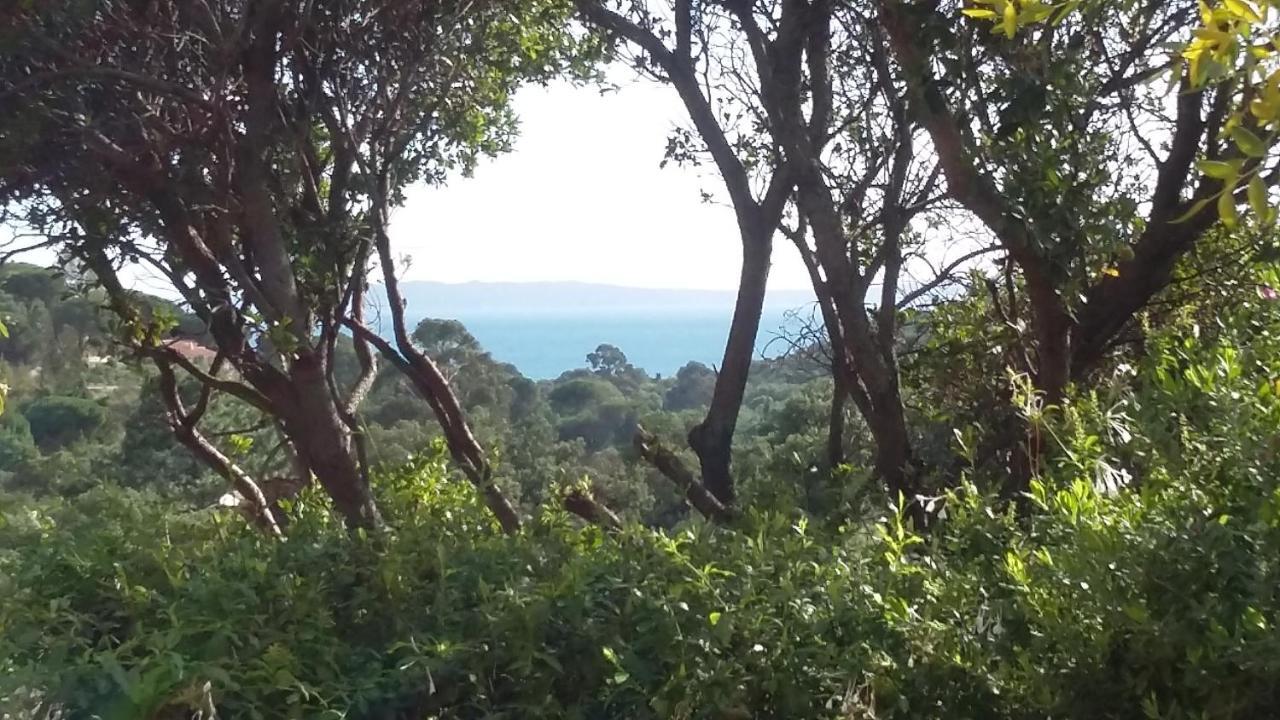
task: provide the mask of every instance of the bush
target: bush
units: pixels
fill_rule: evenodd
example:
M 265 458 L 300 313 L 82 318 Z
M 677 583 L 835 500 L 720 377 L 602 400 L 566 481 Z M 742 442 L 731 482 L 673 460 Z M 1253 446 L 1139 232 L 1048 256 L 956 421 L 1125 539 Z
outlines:
M 856 625 L 875 617 L 864 610 L 871 594 L 859 588 L 857 560 L 841 549 L 823 548 L 780 517 L 758 521 L 771 540 L 744 544 L 738 535 L 704 528 L 671 536 L 635 530 L 613 541 L 592 530 L 574 530 L 554 512 L 516 541 L 502 536 L 463 486 L 443 483 L 438 459 L 384 479 L 397 537 L 379 552 L 376 541 L 351 539 L 309 498 L 298 503 L 288 543 L 273 543 L 220 515 L 175 516 L 145 496 L 104 489 L 76 503 L 6 520 L 4 548 L 24 550 L 6 557 L 3 589 L 13 600 L 0 613 L 9 697 L 37 688 L 43 698 L 74 712 L 111 709 L 120 717 L 143 717 L 209 681 L 220 712 L 229 717 L 368 717 L 397 710 L 406 716 L 617 717 L 709 716 L 715 709 L 769 708 L 789 717 L 816 716 L 860 661 L 847 642 L 870 636 Z
M 350 538 L 311 495 L 293 506 L 289 541 L 272 543 L 234 518 L 214 513 L 178 514 L 149 496 L 105 488 L 37 512 L 7 515 L 0 536 L 0 657 L 7 658 L 0 697 L 39 696 L 66 709 L 70 716 L 147 717 L 163 705 L 190 701 L 208 682 L 212 700 L 227 717 L 1011 718 L 1072 717 L 1261 718 L 1280 702 L 1280 607 L 1276 600 L 1280 494 L 1251 504 L 1202 477 L 1166 481 L 1141 493 L 1100 493 L 1089 479 L 1037 484 L 1035 520 L 1020 523 L 969 486 L 949 497 L 946 527 L 926 541 L 909 533 L 896 515 L 826 534 L 797 514 L 754 513 L 733 531 L 696 524 L 670 534 L 633 528 L 612 539 L 550 511 L 515 539 L 503 537 L 463 483 L 445 483 L 443 460 L 436 456 L 381 478 L 384 505 L 396 529 L 393 538 Z
M 90 435 L 102 426 L 106 419 L 105 409 L 98 403 L 85 398 L 53 395 L 36 398 L 24 408 L 23 413 L 30 425 L 30 432 L 41 449 L 54 450 Z
M 29 422 L 19 413 L 11 410 L 0 416 L 0 471 L 14 472 L 25 464 L 34 460 L 39 454 L 34 442 Z

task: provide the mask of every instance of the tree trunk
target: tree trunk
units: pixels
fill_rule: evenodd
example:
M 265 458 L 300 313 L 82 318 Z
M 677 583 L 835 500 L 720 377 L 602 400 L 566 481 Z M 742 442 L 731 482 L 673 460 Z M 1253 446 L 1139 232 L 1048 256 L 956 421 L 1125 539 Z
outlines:
M 833 370 L 832 375 L 834 383 L 832 399 L 829 412 L 826 452 L 827 466 L 832 473 L 845 463 L 844 442 L 846 421 L 845 416 L 845 402 L 849 391 L 844 382 L 844 374 L 838 370 Z
M 731 505 L 735 499 L 735 490 L 730 468 L 732 442 L 747 383 L 765 299 L 772 249 L 772 226 L 756 227 L 750 237 L 743 235 L 743 261 L 738 292 L 728 340 L 707 417 L 689 432 L 688 442 L 699 458 L 703 484 L 723 505 Z
M 1045 288 L 1038 294 L 1034 286 L 1029 288 L 1031 296 L 1036 350 L 1036 366 L 1033 378 L 1033 383 L 1043 407 L 1058 405 L 1064 400 L 1071 375 L 1071 332 L 1073 321 L 1058 301 L 1057 293 Z M 1017 500 L 1029 492 L 1031 480 L 1039 473 L 1041 459 L 1047 451 L 1044 437 L 1033 419 L 1025 418 L 1019 421 L 1023 441 L 1017 442 L 1010 450 L 1009 481 L 1003 492 L 1007 499 Z
M 290 373 L 294 403 L 282 420 L 285 431 L 306 464 L 333 500 L 335 506 L 350 528 L 381 529 L 383 522 L 370 489 L 364 479 L 356 459 L 350 432 L 343 420 L 328 388 L 324 369 L 318 355 L 313 352 L 304 352 L 291 364 Z
M 1070 335 L 1072 320 L 1060 303 L 1056 292 L 1046 288 L 1040 294 L 1044 297 L 1037 297 L 1036 288 L 1030 289 L 1032 303 L 1034 331 L 1036 343 L 1036 365 L 1034 381 L 1037 390 L 1041 391 L 1045 404 L 1057 404 L 1064 398 L 1070 377 L 1071 354 Z
M 864 398 L 861 404 L 869 406 L 869 411 L 864 411 L 864 417 L 870 428 L 875 445 L 875 470 L 892 496 L 901 495 L 907 511 L 915 522 L 918 530 L 924 530 L 927 518 L 918 499 L 920 489 L 901 395 L 892 345 L 894 338 L 873 333 L 865 310 L 854 303 L 839 303 L 841 322 L 846 341 L 846 352 L 862 386 Z M 890 343 L 889 347 L 881 347 L 880 342 Z

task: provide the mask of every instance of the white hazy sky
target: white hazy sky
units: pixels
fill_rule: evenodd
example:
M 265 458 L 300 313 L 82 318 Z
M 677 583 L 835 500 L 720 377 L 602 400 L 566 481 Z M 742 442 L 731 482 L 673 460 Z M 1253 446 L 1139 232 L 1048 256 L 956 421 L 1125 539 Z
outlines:
M 472 177 L 452 177 L 444 187 L 415 186 L 408 191 L 406 204 L 393 213 L 391 233 L 397 256 L 412 258 L 404 279 L 455 282 L 579 281 L 641 287 L 736 290 L 740 263 L 740 241 L 731 209 L 724 203 L 720 181 L 713 168 L 660 167 L 669 132 L 686 118 L 678 98 L 670 88 L 644 80 L 629 80 L 603 95 L 599 87 L 559 83 L 520 90 L 514 101 L 522 126 L 512 152 L 482 161 Z M 790 242 L 779 237 L 775 244 L 770 290 L 810 290 L 808 275 Z M 173 291 L 138 267 L 125 271 L 125 279 L 137 289 L 164 295 Z M 968 247 L 938 247 L 929 253 L 938 264 Z M 52 252 L 38 252 L 22 259 L 32 262 L 53 262 Z M 712 203 L 702 201 L 703 190 L 720 199 Z M 13 229 L 0 226 L 0 236 L 9 235 Z M 909 275 L 920 264 L 908 263 Z
M 393 215 L 391 236 L 398 252 L 414 258 L 404 277 L 415 280 L 464 281 L 584 281 L 643 287 L 735 289 L 740 268 L 740 241 L 731 210 L 725 205 L 702 202 L 700 190 L 719 194 L 718 178 L 709 169 L 659 168 L 670 129 L 683 121 L 683 109 L 672 89 L 637 79 L 603 96 L 598 87 L 575 87 L 566 83 L 521 89 L 514 102 L 522 127 L 513 152 L 482 162 L 471 178 L 455 177 L 444 188 L 413 187 L 404 206 Z M 770 285 L 775 289 L 806 289 L 809 280 L 794 248 L 785 242 L 777 242 Z

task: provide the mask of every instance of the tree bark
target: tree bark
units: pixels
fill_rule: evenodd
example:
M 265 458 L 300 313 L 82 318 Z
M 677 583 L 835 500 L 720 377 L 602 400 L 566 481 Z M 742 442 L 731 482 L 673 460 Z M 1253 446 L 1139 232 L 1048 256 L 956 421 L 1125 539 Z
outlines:
M 731 507 L 723 504 L 701 483 L 692 474 L 675 454 L 663 446 L 654 435 L 639 427 L 634 438 L 634 445 L 641 457 L 650 463 L 684 492 L 691 505 L 707 519 L 717 523 L 727 523 L 733 519 L 734 513 Z
M 722 504 L 732 505 L 736 496 L 731 469 L 732 442 L 748 379 L 765 298 L 772 251 L 772 227 L 757 228 L 753 236 L 743 241 L 743 262 L 732 322 L 708 414 L 703 421 L 690 430 L 688 438 L 689 444 L 699 458 L 703 484 Z
M 846 424 L 845 411 L 846 400 L 850 391 L 845 385 L 844 373 L 837 369 L 833 369 L 832 373 L 833 381 L 833 393 L 829 411 L 827 440 L 826 445 L 826 461 L 828 469 L 834 473 L 845 461 L 844 441 Z
M 333 500 L 335 506 L 351 528 L 382 529 L 383 521 L 355 455 L 351 432 L 343 420 L 328 387 L 325 370 L 316 352 L 301 353 L 290 364 L 291 394 L 295 401 L 283 412 L 282 423 L 302 459 Z
M 621 519 L 606 506 L 593 497 L 590 493 L 579 489 L 574 489 L 565 495 L 562 500 L 564 508 L 575 515 L 590 523 L 598 526 L 610 533 L 615 533 L 621 530 L 623 526 Z

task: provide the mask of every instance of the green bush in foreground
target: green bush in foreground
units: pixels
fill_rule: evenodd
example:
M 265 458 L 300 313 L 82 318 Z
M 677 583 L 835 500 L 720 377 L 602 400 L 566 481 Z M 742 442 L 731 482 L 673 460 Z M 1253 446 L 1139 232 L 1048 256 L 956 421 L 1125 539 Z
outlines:
M 1275 523 L 1242 507 L 1224 514 L 1197 491 L 1169 489 L 1156 498 L 1101 497 L 1083 482 L 1046 496 L 1046 513 L 1024 530 L 973 495 L 953 498 L 951 522 L 926 555 L 893 519 L 878 525 L 876 537 L 853 531 L 816 538 L 799 519 L 757 515 L 739 533 L 698 527 L 672 536 L 635 529 L 615 540 L 550 517 L 515 541 L 501 536 L 465 492 L 440 482 L 440 466 L 432 461 L 396 476 L 397 534 L 381 541 L 349 540 L 337 525 L 303 503 L 286 543 L 272 543 L 227 518 L 200 514 L 179 517 L 143 497 L 118 491 L 93 492 L 74 507 L 6 519 L 2 624 L 3 690 L 14 704 L 32 690 L 67 710 L 67 717 L 143 718 L 208 685 L 223 717 L 970 717 L 1262 718 L 1280 701 Z

